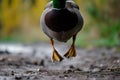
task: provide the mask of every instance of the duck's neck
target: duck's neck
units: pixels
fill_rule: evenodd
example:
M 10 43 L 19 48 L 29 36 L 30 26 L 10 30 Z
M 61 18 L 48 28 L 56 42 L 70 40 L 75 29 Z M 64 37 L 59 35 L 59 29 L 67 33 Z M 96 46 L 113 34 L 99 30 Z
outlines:
M 66 0 L 52 0 L 53 2 L 53 8 L 61 9 L 66 7 L 65 6 Z

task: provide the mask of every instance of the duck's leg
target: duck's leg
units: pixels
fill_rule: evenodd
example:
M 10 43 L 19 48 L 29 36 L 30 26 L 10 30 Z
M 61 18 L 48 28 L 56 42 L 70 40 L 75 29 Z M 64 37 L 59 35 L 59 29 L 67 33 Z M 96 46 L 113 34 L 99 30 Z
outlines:
M 75 46 L 76 35 L 73 36 L 73 41 L 71 46 L 67 53 L 66 52 L 64 56 L 68 58 L 73 57 L 77 56 L 76 55 L 76 51 Z
M 50 41 L 51 41 L 52 48 L 53 48 L 52 61 L 55 62 L 53 61 L 58 61 L 59 62 L 63 60 L 63 59 L 59 53 L 57 51 L 54 46 L 54 42 L 52 38 Z

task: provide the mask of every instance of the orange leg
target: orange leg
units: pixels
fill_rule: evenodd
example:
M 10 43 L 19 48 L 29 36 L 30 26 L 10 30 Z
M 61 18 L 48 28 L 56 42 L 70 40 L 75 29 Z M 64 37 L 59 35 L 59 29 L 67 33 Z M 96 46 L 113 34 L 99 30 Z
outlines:
M 75 45 L 76 35 L 73 36 L 73 41 L 71 46 L 67 53 L 66 52 L 64 56 L 68 58 L 75 57 L 76 55 Z
M 58 61 L 58 62 L 63 60 L 63 59 L 59 53 L 57 51 L 54 46 L 54 42 L 52 38 L 50 41 L 51 41 L 52 48 L 53 48 L 52 61 L 55 62 L 53 61 Z

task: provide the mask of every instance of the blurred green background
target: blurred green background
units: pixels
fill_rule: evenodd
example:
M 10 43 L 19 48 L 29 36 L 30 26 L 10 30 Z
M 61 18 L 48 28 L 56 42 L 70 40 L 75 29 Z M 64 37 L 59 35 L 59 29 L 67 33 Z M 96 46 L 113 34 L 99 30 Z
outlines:
M 120 4 L 119 6 L 120 0 L 74 0 L 79 6 L 80 7 L 80 11 L 84 19 L 84 26 L 82 30 L 77 37 L 76 45 L 82 47 L 87 47 L 98 46 L 96 47 L 103 46 L 115 46 L 120 45 Z M 40 25 L 40 18 L 41 14 L 44 9 L 45 5 L 51 0 L 0 0 L 0 42 L 14 42 L 31 43 L 44 42 L 48 42 L 49 40 L 49 39 L 42 31 Z

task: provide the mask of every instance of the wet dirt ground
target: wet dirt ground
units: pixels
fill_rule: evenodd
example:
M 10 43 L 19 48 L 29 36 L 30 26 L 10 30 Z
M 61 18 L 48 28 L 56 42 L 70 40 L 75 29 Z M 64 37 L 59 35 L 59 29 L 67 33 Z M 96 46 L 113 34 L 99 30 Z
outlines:
M 54 64 L 51 60 L 52 50 L 50 45 L 46 43 L 42 43 L 33 45 L 13 44 L 6 44 L 1 43 L 0 46 L 0 80 L 120 80 L 120 52 L 116 49 L 118 48 L 105 48 L 107 47 L 88 49 L 90 48 L 77 48 L 77 56 L 74 58 L 69 59 L 63 58 L 65 59 L 61 62 L 54 62 Z M 63 55 L 69 47 L 70 46 L 67 46 L 59 43 L 55 45 L 57 50 Z

